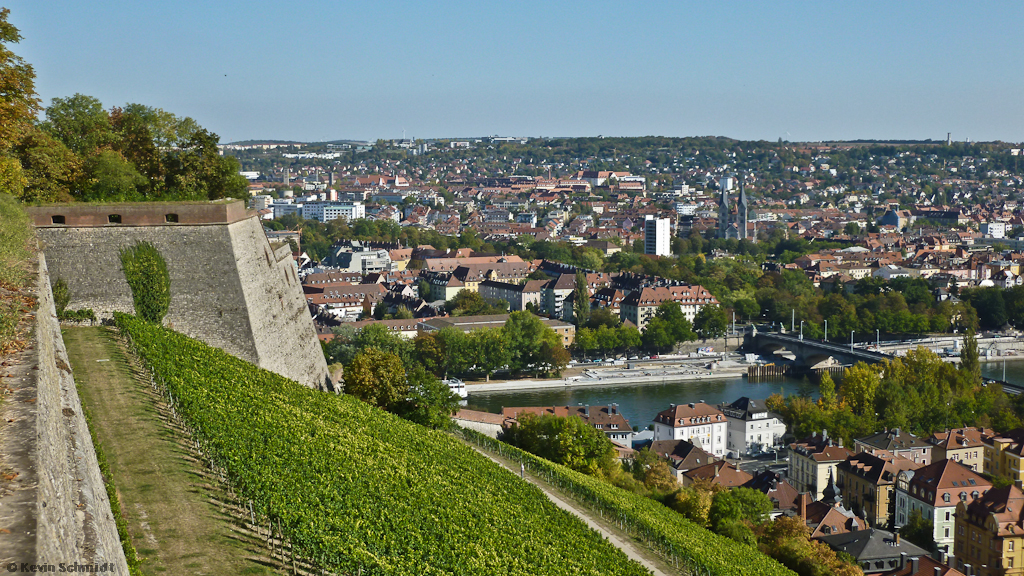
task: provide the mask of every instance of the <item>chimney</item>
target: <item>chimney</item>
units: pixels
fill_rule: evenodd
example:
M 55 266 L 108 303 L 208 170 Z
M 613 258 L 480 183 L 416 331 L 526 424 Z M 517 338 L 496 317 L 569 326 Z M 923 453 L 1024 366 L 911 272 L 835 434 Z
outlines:
M 695 403 L 691 403 L 693 402 L 689 403 L 688 405 L 691 409 L 694 408 L 695 408 Z
M 589 405 L 584 405 L 584 412 L 585 416 L 589 418 L 590 414 L 590 412 Z
M 806 521 L 806 510 L 807 506 L 810 496 L 806 493 L 802 493 L 798 495 L 799 506 L 799 515 L 802 520 Z
M 935 566 L 933 569 L 933 576 L 942 576 L 942 568 L 939 566 Z
M 910 574 L 916 574 L 919 568 L 919 557 L 916 557 L 911 560 L 911 569 Z
M 908 555 L 906 552 L 901 552 L 900 555 L 900 563 L 899 565 L 901 570 L 905 569 L 906 565 L 907 565 Z
M 895 545 L 898 546 L 900 545 L 900 541 L 901 541 L 899 532 L 896 532 L 894 536 L 895 536 Z
M 612 414 L 616 414 L 617 412 L 617 403 L 612 403 L 610 406 L 610 413 Z

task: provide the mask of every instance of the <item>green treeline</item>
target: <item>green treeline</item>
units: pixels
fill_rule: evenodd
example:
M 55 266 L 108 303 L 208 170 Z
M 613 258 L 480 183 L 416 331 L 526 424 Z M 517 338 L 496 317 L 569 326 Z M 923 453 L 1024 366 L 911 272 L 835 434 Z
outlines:
M 202 200 L 245 196 L 246 184 L 236 159 L 219 155 L 217 135 L 202 128 L 194 120 L 141 104 L 132 104 L 106 109 L 97 98 L 80 94 L 53 99 L 48 107 L 41 107 L 34 88 L 33 67 L 6 47 L 21 40 L 20 32 L 8 21 L 9 9 L 0 8 L 0 172 L 0 191 L 30 202 L 182 200 Z M 40 110 L 45 113 L 42 121 L 37 117 Z
M 822 376 L 820 400 L 816 402 L 797 394 L 784 398 L 777 393 L 768 399 L 768 406 L 782 415 L 793 434 L 799 438 L 824 430 L 852 445 L 853 438 L 869 435 L 883 428 L 900 428 L 920 436 L 927 436 L 934 432 L 964 426 L 980 426 L 1005 431 L 1021 426 L 1024 415 L 1024 397 L 1007 395 L 998 384 L 985 384 L 981 376 L 976 338 L 969 332 L 964 339 L 960 366 L 945 362 L 929 349 L 921 348 L 908 352 L 905 357 L 897 357 L 875 365 L 859 363 L 847 369 L 839 386 L 826 374 Z

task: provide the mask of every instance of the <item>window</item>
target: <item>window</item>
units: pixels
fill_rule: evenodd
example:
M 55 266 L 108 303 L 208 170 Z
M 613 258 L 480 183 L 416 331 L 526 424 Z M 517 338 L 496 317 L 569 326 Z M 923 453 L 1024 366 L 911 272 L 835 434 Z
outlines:
M 64 215 L 52 215 L 51 220 L 52 224 L 57 224 L 62 225 L 66 223 Z
M 1008 540 L 1007 543 L 1007 550 L 1009 551 L 1013 551 L 1014 549 L 1014 541 L 1012 540 Z
M 943 501 L 947 503 L 950 502 L 951 499 L 949 493 L 943 493 L 942 497 Z M 947 514 L 948 516 L 948 511 Z
M 950 531 L 949 527 L 945 527 L 947 528 L 944 528 L 944 537 L 947 538 L 950 536 Z
M 122 222 L 121 215 L 117 214 L 112 214 L 108 215 L 108 223 L 114 223 L 119 224 Z
M 165 221 L 168 223 L 176 223 L 179 221 L 178 216 L 177 214 L 166 214 L 165 217 Z

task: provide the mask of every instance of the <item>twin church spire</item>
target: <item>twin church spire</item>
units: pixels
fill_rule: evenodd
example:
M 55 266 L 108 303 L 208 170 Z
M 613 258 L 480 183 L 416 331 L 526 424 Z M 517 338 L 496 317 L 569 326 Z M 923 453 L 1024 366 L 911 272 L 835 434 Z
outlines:
M 732 213 L 729 200 L 729 192 L 726 186 L 722 186 L 719 215 L 718 238 L 746 239 L 756 241 L 756 234 L 748 232 L 748 219 L 749 207 L 744 187 L 743 179 L 740 179 L 740 190 L 736 214 Z

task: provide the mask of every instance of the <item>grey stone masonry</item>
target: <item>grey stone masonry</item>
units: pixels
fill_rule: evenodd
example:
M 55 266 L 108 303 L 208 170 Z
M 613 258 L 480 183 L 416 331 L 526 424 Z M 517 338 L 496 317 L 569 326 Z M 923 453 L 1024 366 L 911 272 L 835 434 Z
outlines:
M 258 219 L 231 203 L 185 204 L 180 206 L 156 203 L 149 205 L 56 205 L 30 208 L 50 266 L 53 280 L 65 279 L 71 292 L 70 309 L 92 308 L 100 319 L 111 317 L 114 311 L 133 313 L 132 295 L 123 273 L 119 255 L 121 250 L 143 241 L 152 242 L 167 262 L 171 285 L 171 301 L 164 325 L 312 388 L 328 388 L 327 369 L 288 246 L 271 246 Z M 108 214 L 118 214 L 120 222 L 105 222 Z M 166 213 L 178 215 L 177 221 L 165 223 Z M 56 216 L 63 216 L 63 224 L 52 223 Z
M 17 530 L 8 535 L 16 539 L 5 543 L 0 537 L 0 561 L 5 567 L 11 563 L 52 566 L 58 571 L 61 564 L 107 565 L 107 573 L 128 574 L 128 569 L 86 421 L 84 417 L 56 316 L 45 257 L 40 253 L 38 262 L 37 307 L 34 322 L 35 335 L 31 348 L 22 354 L 19 364 L 27 370 L 11 384 L 12 394 L 4 400 L 3 412 L 5 427 L 2 437 L 4 453 L 18 480 L 15 490 L 3 498 L 2 515 L 6 523 L 8 516 L 17 517 Z M 15 440 L 21 453 L 15 453 L 7 443 Z

